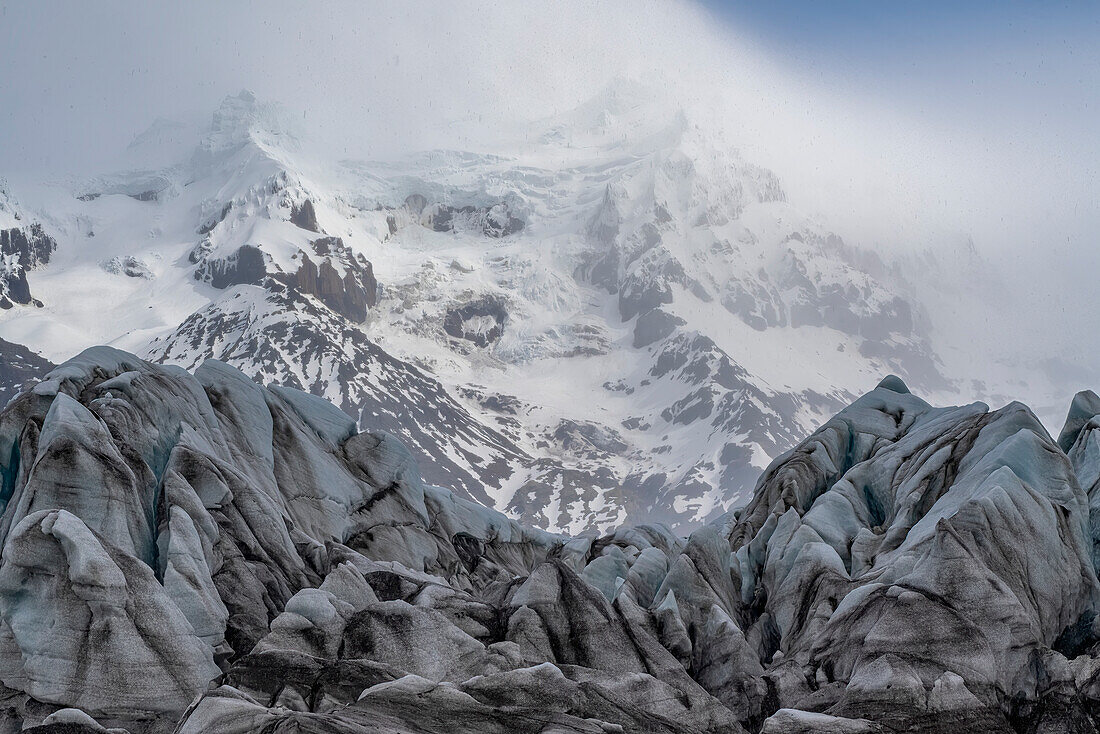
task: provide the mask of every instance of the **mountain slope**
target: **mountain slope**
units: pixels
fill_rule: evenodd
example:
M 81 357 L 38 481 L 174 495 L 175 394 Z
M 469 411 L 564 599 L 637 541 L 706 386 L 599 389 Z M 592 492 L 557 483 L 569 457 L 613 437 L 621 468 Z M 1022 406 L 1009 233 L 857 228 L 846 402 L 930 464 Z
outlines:
M 42 376 L 55 366 L 37 354 L 23 346 L 0 339 L 0 404 L 5 404 L 21 390 L 25 385 Z
M 34 216 L 57 250 L 27 278 L 42 308 L 18 306 L 0 315 L 0 335 L 60 360 L 78 347 L 105 342 L 190 369 L 215 356 L 261 380 L 297 386 L 337 403 L 366 429 L 388 429 L 431 458 L 425 478 L 540 527 L 578 532 L 652 520 L 688 530 L 745 501 L 755 474 L 881 373 L 894 372 L 939 397 L 976 387 L 945 376 L 926 311 L 896 264 L 842 240 L 796 210 L 773 174 L 743 159 L 719 132 L 698 126 L 687 113 L 655 106 L 644 88 L 620 81 L 598 97 L 555 119 L 538 121 L 491 152 L 430 151 L 395 160 L 326 165 L 307 152 L 295 122 L 247 92 L 228 98 L 188 146 L 188 129 L 160 123 L 135 141 L 125 158 L 132 170 L 58 187 L 27 186 Z

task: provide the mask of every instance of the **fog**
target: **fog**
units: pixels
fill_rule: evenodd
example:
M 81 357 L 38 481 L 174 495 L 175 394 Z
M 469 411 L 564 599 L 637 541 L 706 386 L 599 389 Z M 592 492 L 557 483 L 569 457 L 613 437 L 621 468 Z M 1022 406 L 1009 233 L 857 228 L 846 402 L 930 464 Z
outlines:
M 728 131 L 750 160 L 776 170 L 793 201 L 854 241 L 881 250 L 934 247 L 968 237 L 1019 293 L 1015 310 L 998 323 L 973 324 L 987 341 L 1019 341 L 1023 349 L 1063 350 L 1066 361 L 1097 357 L 1091 289 L 1100 227 L 1100 60 L 1095 9 L 1082 8 L 1080 24 L 1044 22 L 1011 4 L 991 21 L 890 47 L 890 39 L 877 39 L 880 64 L 867 61 L 841 34 L 831 40 L 836 58 L 807 49 L 805 27 L 785 39 L 756 32 L 734 12 L 718 12 L 693 2 L 558 2 L 538 7 L 519 2 L 397 3 L 196 2 L 176 5 L 109 2 L 95 5 L 45 2 L 0 5 L 0 175 L 44 177 L 109 168 L 131 139 L 157 118 L 205 119 L 225 95 L 246 88 L 289 109 L 319 154 L 331 158 L 378 158 L 433 147 L 485 148 L 526 121 L 560 112 L 595 94 L 617 75 L 639 80 Z M 838 34 L 834 23 L 820 32 Z
M 1088 40 L 1094 27 L 1021 29 L 1015 36 L 997 32 L 897 49 L 895 64 L 923 67 L 920 75 L 882 72 L 824 58 L 806 58 L 800 44 L 758 40 L 737 25 L 736 13 L 717 15 L 694 3 L 621 1 L 532 4 L 501 2 L 329 3 L 322 10 L 302 3 L 79 4 L 46 2 L 2 5 L 0 108 L 0 167 L 7 171 L 75 171 L 101 167 L 156 118 L 207 116 L 225 94 L 247 88 L 296 112 L 315 142 L 341 157 L 377 157 L 408 149 L 488 144 L 508 124 L 561 111 L 598 92 L 615 75 L 638 79 L 667 91 L 682 104 L 705 108 L 730 129 L 749 157 L 777 171 L 797 201 L 880 243 L 927 237 L 929 230 L 964 231 L 979 241 L 1043 237 L 1052 247 L 1096 230 L 1100 93 L 1100 49 Z

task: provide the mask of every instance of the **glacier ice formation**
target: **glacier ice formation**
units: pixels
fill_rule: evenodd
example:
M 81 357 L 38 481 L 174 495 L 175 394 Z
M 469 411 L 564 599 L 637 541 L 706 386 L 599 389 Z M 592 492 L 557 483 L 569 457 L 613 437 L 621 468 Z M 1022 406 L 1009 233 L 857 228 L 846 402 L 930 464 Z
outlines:
M 659 524 L 569 538 L 529 527 L 421 479 L 417 457 L 389 433 L 359 431 L 354 420 L 321 398 L 288 388 L 260 386 L 224 362 L 208 361 L 192 372 L 150 363 L 110 347 L 94 347 L 54 369 L 0 412 L 0 684 L 0 732 L 263 732 L 689 732 L 1094 731 L 1100 696 L 1097 558 L 1100 487 L 1100 397 L 1079 393 L 1057 442 L 1024 405 L 933 408 L 890 376 L 767 467 L 748 505 L 681 538 Z

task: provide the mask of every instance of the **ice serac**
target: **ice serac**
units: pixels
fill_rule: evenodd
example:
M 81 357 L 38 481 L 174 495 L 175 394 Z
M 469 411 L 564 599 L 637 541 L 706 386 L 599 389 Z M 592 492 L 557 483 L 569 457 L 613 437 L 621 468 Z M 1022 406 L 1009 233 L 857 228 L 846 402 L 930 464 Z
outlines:
M 0 672 L 2 683 L 44 703 L 65 704 L 94 714 L 173 713 L 184 708 L 218 671 L 210 647 L 197 638 L 190 624 L 156 579 L 151 568 L 128 552 L 104 540 L 78 517 L 64 510 L 40 510 L 24 518 L 7 536 L 0 573 L 0 643 L 4 648 Z
M 991 413 L 983 404 L 936 410 L 908 393 L 896 378 L 889 378 L 768 469 L 730 537 L 738 558 L 746 634 L 757 642 L 783 706 L 878 722 L 892 727 L 918 721 L 930 731 L 948 730 L 960 720 L 976 730 L 1011 731 L 1009 724 L 1048 708 L 1056 681 L 1091 667 L 1080 654 L 1092 645 L 1098 586 L 1092 557 L 1089 500 L 1070 462 L 1027 407 L 1014 403 Z M 784 714 L 766 727 L 767 731 L 803 731 L 801 719 Z M 845 730 L 838 722 L 823 730 Z
M 623 526 L 611 533 L 568 537 L 533 529 L 422 477 L 434 458 L 409 448 L 390 432 L 360 432 L 355 420 L 323 398 L 288 387 L 262 386 L 224 362 L 205 361 L 191 373 L 100 346 L 56 368 L 0 412 L 0 468 L 4 502 L 0 526 L 0 719 L 17 729 L 218 732 L 683 732 L 1088 731 L 1100 702 L 1100 640 L 1095 625 L 1100 589 L 1093 560 L 1097 453 L 1095 395 L 1075 399 L 1060 446 L 1024 405 L 933 408 L 890 376 L 765 470 L 748 505 L 683 537 L 660 525 Z M 575 425 L 570 440 L 601 437 Z
M 1058 444 L 1067 453 L 1083 489 L 1089 498 L 1093 563 L 1100 567 L 1100 435 L 1097 431 L 1100 426 L 1100 399 L 1094 391 L 1087 390 L 1078 393 L 1073 399 L 1064 425 L 1059 435 Z

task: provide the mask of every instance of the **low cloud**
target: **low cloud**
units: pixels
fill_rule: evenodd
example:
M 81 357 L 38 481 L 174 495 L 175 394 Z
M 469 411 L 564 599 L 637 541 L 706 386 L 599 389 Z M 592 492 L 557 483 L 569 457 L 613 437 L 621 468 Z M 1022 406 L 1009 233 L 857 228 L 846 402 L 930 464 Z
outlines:
M 979 250 L 1024 296 L 1016 300 L 1018 328 L 976 323 L 996 340 L 1017 338 L 1054 350 L 1100 323 L 1077 293 L 1092 284 L 1100 219 L 1098 108 L 1100 65 L 1096 48 L 1067 46 L 1046 29 L 1008 39 L 973 37 L 972 65 L 946 55 L 951 62 L 892 88 L 867 83 L 874 71 L 847 77 L 826 59 L 809 60 L 778 43 L 763 43 L 695 3 L 638 0 L 538 3 L 492 2 L 325 3 L 270 2 L 114 3 L 90 5 L 47 2 L 3 5 L 0 24 L 9 31 L 0 51 L 5 77 L 0 86 L 0 169 L 10 177 L 91 172 L 114 163 L 127 144 L 156 118 L 205 119 L 225 95 L 246 88 L 291 110 L 319 154 L 329 159 L 386 157 L 410 150 L 441 147 L 491 148 L 525 121 L 554 115 L 601 91 L 615 76 L 639 80 L 726 133 L 752 161 L 776 170 L 794 202 L 852 240 L 888 252 L 973 240 Z M 1092 359 L 1100 349 L 1070 359 Z

